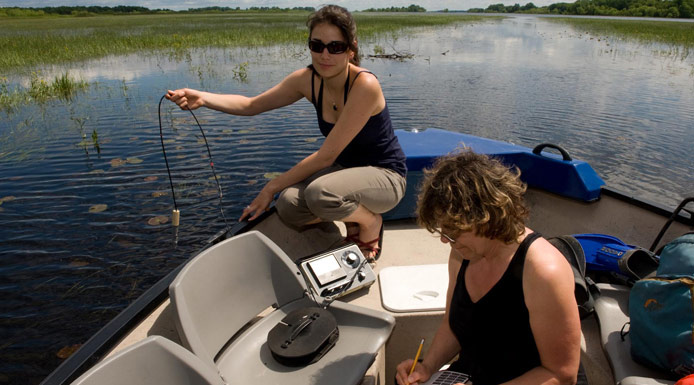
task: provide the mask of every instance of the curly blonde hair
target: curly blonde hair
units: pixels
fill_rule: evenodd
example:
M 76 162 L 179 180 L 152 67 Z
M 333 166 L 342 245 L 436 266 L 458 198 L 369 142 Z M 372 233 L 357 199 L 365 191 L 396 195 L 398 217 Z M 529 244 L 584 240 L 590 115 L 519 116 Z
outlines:
M 446 231 L 455 231 L 454 237 L 465 231 L 473 231 L 476 235 L 501 241 L 507 244 L 514 243 L 525 230 L 525 221 L 529 213 L 523 199 L 527 187 L 520 179 L 520 171 L 515 167 L 510 169 L 499 161 L 488 156 L 475 153 L 468 148 L 463 148 L 451 154 L 440 158 L 431 169 L 426 170 L 418 199 L 418 223 L 432 233 L 442 228 Z

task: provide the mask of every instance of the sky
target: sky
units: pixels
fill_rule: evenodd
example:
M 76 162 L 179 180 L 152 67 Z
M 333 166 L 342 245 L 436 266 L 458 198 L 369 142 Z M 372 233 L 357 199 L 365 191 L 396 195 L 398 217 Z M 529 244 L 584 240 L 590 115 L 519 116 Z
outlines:
M 199 8 L 213 6 L 249 8 L 254 6 L 261 7 L 270 7 L 275 6 L 283 8 L 290 7 L 317 7 L 330 3 L 340 5 L 352 11 L 370 8 L 401 7 L 416 4 L 430 11 L 441 10 L 447 8 L 451 10 L 466 10 L 472 8 L 485 8 L 491 4 L 502 3 L 506 5 L 512 5 L 517 2 L 522 5 L 532 1 L 530 0 L 388 0 L 357 0 L 325 2 L 324 0 L 0 0 L 0 7 L 42 7 L 70 5 L 75 6 L 86 6 L 90 5 L 105 6 L 127 5 L 136 6 L 142 6 L 152 9 L 158 9 L 163 8 L 175 10 L 184 10 L 190 8 Z M 544 6 L 560 1 L 558 0 L 538 0 L 532 2 L 537 6 Z

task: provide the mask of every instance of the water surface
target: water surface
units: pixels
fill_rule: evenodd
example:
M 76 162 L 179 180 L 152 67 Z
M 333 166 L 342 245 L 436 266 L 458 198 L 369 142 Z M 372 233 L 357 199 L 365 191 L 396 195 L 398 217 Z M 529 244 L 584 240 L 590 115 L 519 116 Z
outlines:
M 57 100 L 5 112 L 0 120 L 0 199 L 7 197 L 0 206 L 0 362 L 0 383 L 37 383 L 60 362 L 70 346 L 79 345 L 151 285 L 200 248 L 213 235 L 225 227 L 202 136 L 188 113 L 163 104 L 164 137 L 182 218 L 176 245 L 171 225 L 156 218 L 171 216 L 172 198 L 160 145 L 157 104 L 162 94 L 170 88 L 191 87 L 217 92 L 254 95 L 274 85 L 291 71 L 309 64 L 308 52 L 302 45 L 257 49 L 202 49 L 177 58 L 154 54 L 115 57 L 67 66 L 70 73 L 93 84 L 70 102 Z M 692 137 L 694 130 L 694 59 L 667 45 L 637 43 L 604 36 L 593 36 L 536 16 L 514 16 L 504 20 L 421 30 L 413 34 L 361 42 L 363 53 L 372 53 L 377 45 L 390 52 L 413 53 L 414 59 L 402 61 L 364 58 L 362 65 L 379 76 L 396 129 L 436 127 L 530 146 L 549 141 L 562 146 L 575 157 L 589 162 L 610 186 L 669 208 L 694 192 Z M 322 144 L 311 103 L 305 101 L 255 117 L 235 117 L 207 110 L 196 111 L 210 145 L 224 195 L 223 215 L 231 223 L 273 173 L 284 171 Z M 46 75 L 63 73 L 67 67 L 45 68 Z M 241 80 L 239 64 L 247 62 L 247 80 Z M 27 78 L 10 75 L 12 83 L 28 84 Z

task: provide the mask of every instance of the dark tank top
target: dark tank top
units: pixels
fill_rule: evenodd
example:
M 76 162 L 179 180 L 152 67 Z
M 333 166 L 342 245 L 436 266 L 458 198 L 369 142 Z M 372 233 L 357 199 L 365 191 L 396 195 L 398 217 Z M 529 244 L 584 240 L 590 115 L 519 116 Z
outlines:
M 520 244 L 503 276 L 481 299 L 473 304 L 465 285 L 465 271 L 470 261 L 464 260 L 459 272 L 452 299 L 449 316 L 450 327 L 460 343 L 461 349 L 459 360 L 452 364 L 450 369 L 470 374 L 472 382 L 476 385 L 494 385 L 510 380 L 541 364 L 538 350 L 530 327 L 529 314 L 524 300 L 522 282 L 523 268 L 527 251 L 531 243 L 540 237 L 540 233 L 531 233 Z
M 393 129 L 387 105 L 384 109 L 376 115 L 370 117 L 362 129 L 345 148 L 336 159 L 336 163 L 346 168 L 353 167 L 373 166 L 390 169 L 405 177 L 407 172 L 406 158 Z M 316 109 L 320 131 L 326 138 L 334 127 L 334 123 L 325 122 L 322 115 L 323 79 L 321 78 L 318 97 L 316 101 L 314 81 L 316 73 L 312 66 L 308 66 L 312 71 L 312 79 L 311 84 L 312 96 L 311 100 Z M 346 103 L 349 90 L 349 75 L 345 84 L 344 103 Z M 361 71 L 356 74 L 354 81 L 363 72 L 371 73 L 367 71 Z

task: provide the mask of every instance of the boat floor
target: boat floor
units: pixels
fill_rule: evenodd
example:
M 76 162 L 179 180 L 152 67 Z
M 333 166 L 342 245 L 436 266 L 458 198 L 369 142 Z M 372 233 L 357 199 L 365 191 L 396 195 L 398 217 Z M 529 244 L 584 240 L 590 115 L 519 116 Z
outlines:
M 382 254 L 374 269 L 377 274 L 383 269 L 390 266 L 445 264 L 450 250 L 449 246 L 419 227 L 411 219 L 386 223 L 385 227 Z M 369 383 L 391 384 L 395 366 L 404 359 L 410 358 L 421 338 L 426 338 L 425 350 L 433 339 L 434 334 L 441 321 L 443 312 L 439 311 L 400 313 L 389 312 L 396 318 L 396 326 L 385 348 L 385 358 L 382 354 L 376 362 L 381 367 L 370 370 L 378 379 L 372 378 Z M 331 223 L 312 226 L 302 231 L 288 230 L 274 214 L 256 227 L 281 247 L 293 260 L 325 250 L 340 240 L 346 232 L 341 224 Z M 602 351 L 597 323 L 592 316 L 583 321 L 582 361 L 591 384 L 596 385 L 614 384 L 609 365 Z M 150 335 L 160 335 L 180 343 L 173 319 L 173 311 L 167 299 L 140 325 L 114 348 L 111 354 Z M 339 299 L 357 305 L 388 312 L 382 305 L 379 282 L 366 289 L 361 289 Z

